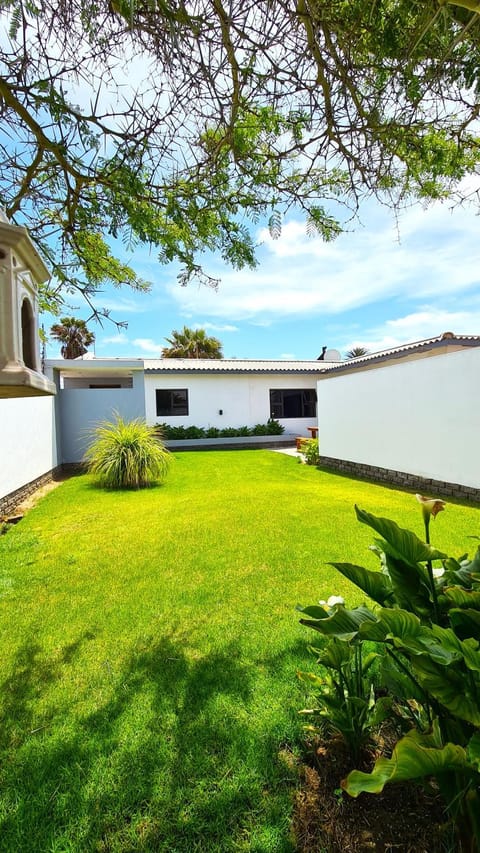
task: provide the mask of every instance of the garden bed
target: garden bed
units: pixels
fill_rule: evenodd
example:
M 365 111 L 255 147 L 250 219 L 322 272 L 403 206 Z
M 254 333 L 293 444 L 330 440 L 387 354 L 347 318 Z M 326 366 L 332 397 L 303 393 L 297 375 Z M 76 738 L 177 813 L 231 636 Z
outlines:
M 311 764 L 300 767 L 301 787 L 295 799 L 293 827 L 298 853 L 318 853 L 323 850 L 332 853 L 421 853 L 442 853 L 449 848 L 447 834 L 451 835 L 445 817 L 441 799 L 433 793 L 429 795 L 418 784 L 406 783 L 388 787 L 379 795 L 362 794 L 355 800 L 340 790 L 341 780 L 346 777 L 353 766 L 341 740 L 333 738 L 312 747 Z M 366 758 L 364 769 L 371 769 L 374 753 Z
M 180 450 L 223 449 L 271 448 L 288 447 L 295 445 L 295 435 L 283 435 L 259 436 L 246 436 L 224 437 L 191 439 L 167 440 L 164 442 L 166 447 L 170 450 Z

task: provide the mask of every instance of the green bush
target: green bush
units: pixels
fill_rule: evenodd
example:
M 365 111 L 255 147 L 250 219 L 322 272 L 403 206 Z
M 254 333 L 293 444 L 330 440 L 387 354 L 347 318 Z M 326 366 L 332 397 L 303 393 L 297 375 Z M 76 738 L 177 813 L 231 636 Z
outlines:
M 253 427 L 244 426 L 238 427 L 227 427 L 222 429 L 214 427 L 207 428 L 192 426 L 173 426 L 165 423 L 157 424 L 156 429 L 161 432 L 162 437 L 167 440 L 179 440 L 224 437 L 243 437 L 257 435 L 271 436 L 272 435 L 280 435 L 284 433 L 284 427 L 276 420 L 270 419 L 267 424 L 258 424 Z
M 304 458 L 306 465 L 318 465 L 320 460 L 319 449 L 319 442 L 318 438 L 313 438 L 309 439 L 304 439 L 301 443 L 300 452 Z
M 92 442 L 86 452 L 85 457 L 89 472 L 96 476 L 102 486 L 116 489 L 145 487 L 165 478 L 172 457 L 162 443 L 158 428 L 149 426 L 140 418 L 130 421 L 125 421 L 117 413 L 113 422 L 104 421 L 92 431 Z
M 397 741 L 391 757 L 378 758 L 371 773 L 352 771 L 341 785 L 354 798 L 363 792 L 380 793 L 386 784 L 434 776 L 445 801 L 445 807 L 457 829 L 459 850 L 473 852 L 479 850 L 480 827 L 480 547 L 471 561 L 464 555 L 456 559 L 433 548 L 429 540 L 430 517 L 443 509 L 443 501 L 428 500 L 417 496 L 422 504 L 426 542 L 389 519 L 377 517 L 356 507 L 357 519 L 372 528 L 378 536 L 372 549 L 380 561 L 380 571 L 372 571 L 352 563 L 333 563 L 336 569 L 361 589 L 374 603 L 349 610 L 337 600 L 331 607 L 315 605 L 300 609 L 304 615 L 301 622 L 328 637 L 348 646 L 372 641 L 382 648 L 390 669 L 389 682 L 394 685 L 396 700 L 413 727 Z M 359 714 L 363 713 L 361 705 L 352 704 Z
M 193 425 L 185 428 L 185 438 L 190 439 L 198 439 L 205 438 L 205 431 L 203 428 L 194 426 Z
M 377 652 L 364 649 L 362 642 L 346 643 L 334 637 L 321 643 L 321 648 L 311 648 L 317 659 L 316 663 L 326 669 L 326 676 L 319 676 L 310 672 L 298 672 L 299 678 L 308 684 L 314 693 L 316 706 L 301 713 L 308 714 L 313 723 L 307 727 L 308 732 L 325 735 L 341 735 L 354 762 L 361 760 L 363 748 L 369 743 L 373 731 L 389 716 L 392 702 L 391 698 L 387 697 L 376 698 L 374 679 L 371 672 L 373 663 L 380 657 Z
M 277 420 L 273 418 L 268 419 L 268 435 L 280 435 L 284 433 L 284 426 Z

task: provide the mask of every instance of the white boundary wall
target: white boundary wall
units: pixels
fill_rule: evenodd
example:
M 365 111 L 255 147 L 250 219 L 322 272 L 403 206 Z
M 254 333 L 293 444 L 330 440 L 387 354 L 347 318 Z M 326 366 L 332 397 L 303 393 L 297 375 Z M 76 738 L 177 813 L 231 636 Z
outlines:
M 480 488 L 480 347 L 396 363 L 388 362 L 383 366 L 344 375 L 333 373 L 318 383 L 318 402 L 320 451 L 323 456 L 409 473 L 422 477 L 476 488 Z
M 58 465 L 54 402 L 53 396 L 7 399 L 0 399 L 0 498 L 2 498 L 54 469 Z

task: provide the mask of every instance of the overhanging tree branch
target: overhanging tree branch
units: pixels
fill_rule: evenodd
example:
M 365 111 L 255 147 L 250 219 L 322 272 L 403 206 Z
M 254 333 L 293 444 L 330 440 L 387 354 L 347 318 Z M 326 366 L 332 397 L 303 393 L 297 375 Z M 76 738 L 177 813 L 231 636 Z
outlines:
M 60 293 L 77 289 L 91 297 L 106 280 L 144 288 L 131 269 L 111 256 L 109 235 L 157 246 L 162 262 L 180 262 L 182 282 L 202 273 L 197 255 L 208 248 L 236 266 L 255 263 L 254 242 L 245 224 L 297 206 L 324 237 L 331 238 L 340 229 L 328 202 L 356 208 L 361 197 L 370 193 L 394 205 L 407 198 L 435 199 L 454 195 L 461 179 L 476 170 L 480 40 L 479 3 L 462 2 L 438 4 L 436 0 L 348 0 L 229 0 L 152 1 L 148 0 L 64 0 L 61 5 L 45 0 L 38 9 L 17 0 L 10 7 L 11 40 L 0 41 L 0 201 L 13 218 L 28 227 L 52 260 Z

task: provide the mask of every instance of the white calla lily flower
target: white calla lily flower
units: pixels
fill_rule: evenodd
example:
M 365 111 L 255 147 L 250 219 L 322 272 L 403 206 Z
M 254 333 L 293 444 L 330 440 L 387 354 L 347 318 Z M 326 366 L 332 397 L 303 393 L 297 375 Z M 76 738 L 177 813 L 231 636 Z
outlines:
M 442 566 L 438 568 L 433 568 L 432 571 L 434 578 L 438 578 L 442 577 L 445 572 L 445 570 Z
M 338 604 L 344 605 L 345 601 L 343 597 L 333 595 L 328 598 L 327 603 L 328 606 L 331 607 Z

